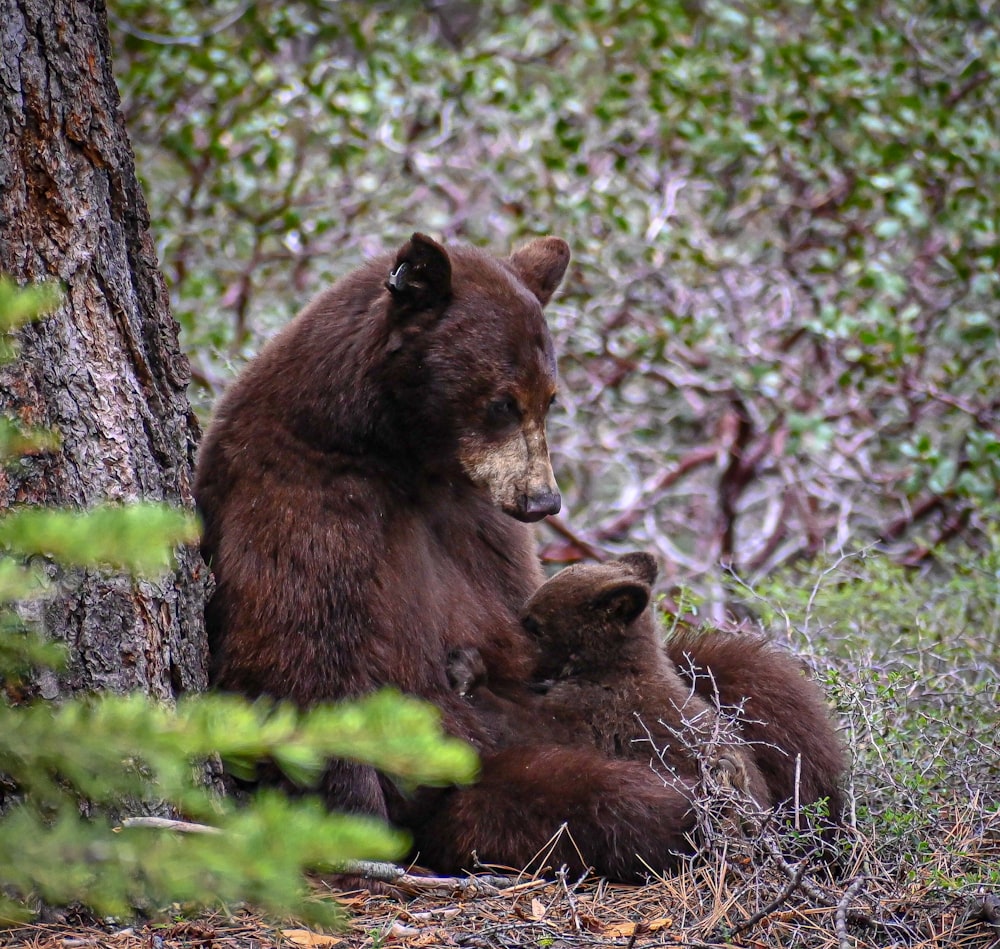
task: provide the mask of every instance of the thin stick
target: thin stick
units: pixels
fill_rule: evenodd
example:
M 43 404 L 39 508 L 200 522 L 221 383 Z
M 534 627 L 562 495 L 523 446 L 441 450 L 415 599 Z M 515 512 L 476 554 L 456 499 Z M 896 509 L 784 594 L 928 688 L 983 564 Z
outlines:
M 223 832 L 217 827 L 198 823 L 150 816 L 141 816 L 121 819 L 121 828 L 146 828 L 176 831 L 180 833 L 201 834 L 219 834 Z
M 366 861 L 350 861 L 338 867 L 337 872 L 355 875 L 415 892 L 452 894 L 457 892 L 467 896 L 493 896 L 504 890 L 517 886 L 523 886 L 528 882 L 535 883 L 540 886 L 549 885 L 549 881 L 526 881 L 513 876 L 491 875 L 471 875 L 464 877 L 450 877 L 422 876 L 410 873 L 404 868 L 390 863 Z
M 796 831 L 800 831 L 800 789 L 801 777 L 802 755 L 798 753 L 795 760 L 794 799 L 794 826 Z
M 780 907 L 801 883 L 808 866 L 808 860 L 802 860 L 796 868 L 793 874 L 775 898 L 768 904 L 729 930 L 731 935 L 736 935 L 750 928 Z
M 567 901 L 569 905 L 571 918 L 574 928 L 578 933 L 582 931 L 582 926 L 575 897 L 575 891 L 589 875 L 589 870 L 585 871 L 583 875 L 571 886 L 567 884 L 567 869 L 564 864 L 557 872 L 557 877 L 566 895 Z
M 852 881 L 839 902 L 835 914 L 835 925 L 840 949 L 851 949 L 851 938 L 847 932 L 848 906 L 861 890 L 866 880 L 866 874 L 861 874 Z

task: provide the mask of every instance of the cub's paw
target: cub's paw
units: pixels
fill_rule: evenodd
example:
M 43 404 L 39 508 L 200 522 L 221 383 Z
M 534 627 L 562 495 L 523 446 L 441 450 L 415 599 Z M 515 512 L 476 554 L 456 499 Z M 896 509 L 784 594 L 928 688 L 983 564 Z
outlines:
M 478 686 L 484 685 L 486 678 L 486 667 L 480 651 L 474 647 L 457 647 L 448 653 L 446 669 L 449 685 L 457 693 L 462 696 L 467 696 Z
M 705 762 L 702 783 L 704 814 L 704 828 L 706 839 L 711 840 L 718 836 L 730 842 L 747 841 L 756 836 L 759 831 L 760 804 L 754 793 L 754 781 L 755 767 L 742 751 L 729 747 Z
M 749 773 L 742 755 L 731 750 L 726 750 L 707 763 L 708 778 L 719 788 L 730 789 L 745 794 L 750 794 L 750 780 Z

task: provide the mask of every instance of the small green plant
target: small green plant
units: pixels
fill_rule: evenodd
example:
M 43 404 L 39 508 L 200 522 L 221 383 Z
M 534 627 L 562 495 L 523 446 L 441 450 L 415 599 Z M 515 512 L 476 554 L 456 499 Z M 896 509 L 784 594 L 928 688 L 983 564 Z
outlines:
M 37 903 L 83 903 L 101 915 L 127 915 L 138 907 L 149 913 L 173 903 L 201 906 L 245 900 L 273 914 L 292 914 L 319 925 L 337 921 L 331 904 L 310 899 L 303 875 L 309 869 L 335 869 L 355 859 L 391 859 L 405 852 L 406 836 L 368 818 L 330 814 L 316 797 L 288 798 L 274 791 L 256 793 L 243 807 L 211 791 L 197 762 L 218 755 L 234 773 L 251 776 L 258 761 L 267 758 L 303 789 L 314 785 L 331 757 L 345 757 L 376 766 L 406 782 L 437 783 L 470 780 L 477 764 L 469 746 L 443 735 L 436 710 L 391 692 L 309 712 L 221 695 L 188 696 L 174 707 L 140 695 L 79 697 L 61 704 L 24 701 L 22 685 L 38 667 L 60 667 L 64 651 L 18 621 L 13 604 L 52 595 L 53 586 L 32 562 L 48 557 L 61 563 L 140 573 L 160 572 L 170 567 L 175 546 L 197 540 L 197 525 L 192 515 L 155 504 L 81 511 L 17 508 L 0 516 L 0 924 L 26 918 Z M 0 330 L 5 333 L 55 307 L 58 298 L 49 288 L 22 290 L 0 281 Z M 131 826 L 113 815 L 170 809 L 216 832 L 184 834 Z M 0 430 L 0 453 L 7 461 L 20 452 L 51 449 L 54 437 L 7 422 Z M 16 356 L 16 343 L 0 333 L 6 361 Z
M 996 697 L 1000 635 L 1000 536 L 994 528 L 980 547 L 936 550 L 933 564 L 921 570 L 899 566 L 886 555 L 868 549 L 826 558 L 803 569 L 783 571 L 748 587 L 739 583 L 734 592 L 762 623 L 809 660 L 837 709 L 853 759 L 848 790 L 851 818 L 860 836 L 878 843 L 864 858 L 872 875 L 951 892 L 969 884 L 990 886 L 997 876 L 988 855 L 1000 799 L 1000 759 L 995 750 L 1000 718 Z

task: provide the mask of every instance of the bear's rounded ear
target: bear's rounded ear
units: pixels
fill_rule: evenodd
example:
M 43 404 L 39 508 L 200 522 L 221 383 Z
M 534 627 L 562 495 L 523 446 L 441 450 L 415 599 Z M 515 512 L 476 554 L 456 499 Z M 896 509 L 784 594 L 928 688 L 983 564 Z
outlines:
M 649 604 L 651 591 L 648 585 L 637 581 L 618 581 L 605 587 L 594 600 L 594 606 L 606 614 L 617 623 L 630 624 L 644 612 Z
M 655 558 L 650 554 L 643 552 L 628 553 L 621 557 L 618 562 L 627 568 L 632 574 L 651 586 L 655 583 L 658 575 L 658 568 Z
M 570 259 L 569 245 L 558 237 L 545 237 L 533 240 L 512 254 L 508 260 L 529 290 L 536 296 L 542 306 L 546 305 L 563 278 Z
M 399 251 L 385 285 L 391 296 L 393 306 L 398 309 L 414 311 L 443 308 L 451 298 L 451 261 L 444 247 L 422 233 L 414 233 L 412 237 Z

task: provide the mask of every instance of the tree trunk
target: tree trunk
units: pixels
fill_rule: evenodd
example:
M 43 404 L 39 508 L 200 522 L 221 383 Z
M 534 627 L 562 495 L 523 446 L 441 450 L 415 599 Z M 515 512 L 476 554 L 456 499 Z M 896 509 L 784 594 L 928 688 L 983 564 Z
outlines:
M 148 210 L 140 190 L 113 76 L 104 0 L 0 0 L 0 270 L 22 283 L 56 277 L 62 284 L 65 298 L 57 312 L 22 331 L 22 358 L 0 372 L 0 408 L 29 424 L 55 429 L 61 448 L 0 471 L 0 507 L 20 503 L 86 507 L 104 501 L 161 500 L 192 509 L 191 474 L 198 429 L 186 395 L 190 367 L 180 348 L 149 230 Z M 206 685 L 206 651 L 202 617 L 207 572 L 196 550 L 180 550 L 177 571 L 161 579 L 140 581 L 88 571 L 65 578 L 64 594 L 43 611 L 49 634 L 68 643 L 73 661 L 66 677 L 42 680 L 44 696 L 83 689 L 144 690 L 161 698 Z

